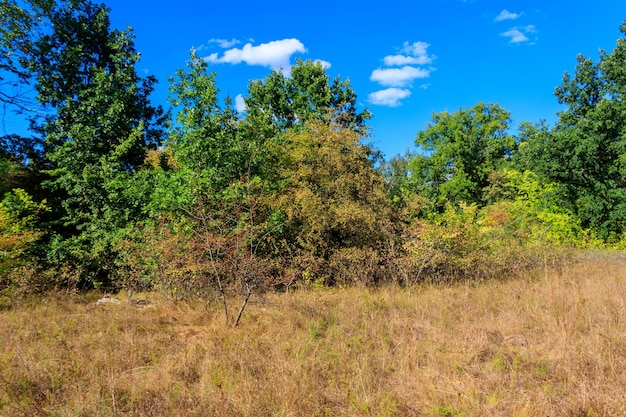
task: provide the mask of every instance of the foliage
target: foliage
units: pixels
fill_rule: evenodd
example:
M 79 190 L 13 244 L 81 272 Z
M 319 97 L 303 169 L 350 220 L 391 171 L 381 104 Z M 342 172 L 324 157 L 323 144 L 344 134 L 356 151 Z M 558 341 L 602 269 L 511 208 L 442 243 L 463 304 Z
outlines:
M 500 198 L 493 202 L 489 209 L 496 207 L 506 212 L 514 222 L 511 226 L 515 228 L 527 241 L 533 244 L 550 245 L 565 245 L 577 247 L 584 247 L 595 246 L 600 244 L 594 236 L 593 232 L 583 227 L 580 221 L 572 211 L 563 206 L 559 184 L 552 182 L 545 183 L 534 171 L 526 171 L 522 172 L 510 169 L 494 172 L 491 178 L 493 183 L 489 188 L 490 193 L 500 194 Z
M 496 103 L 480 103 L 453 113 L 439 112 L 416 138 L 417 150 L 384 162 L 376 148 L 367 145 L 369 109 L 359 110 L 357 96 L 348 79 L 331 78 L 321 62 L 298 60 L 295 65 L 249 83 L 244 112 L 237 113 L 230 98 L 220 101 L 216 77 L 193 49 L 185 67 L 169 78 L 171 111 L 165 113 L 149 101 L 157 79 L 137 75 L 138 56 L 132 31 L 112 29 L 108 7 L 88 0 L 1 0 L 0 5 L 0 101 L 30 115 L 33 137 L 25 138 L 12 134 L 0 138 L 0 274 L 4 288 L 19 282 L 38 290 L 58 285 L 113 288 L 126 287 L 129 291 L 156 288 L 176 300 L 219 300 L 227 323 L 236 325 L 251 297 L 264 291 L 298 285 L 375 285 L 387 280 L 411 284 L 421 280 L 477 279 L 519 272 L 537 262 L 540 247 L 624 247 L 626 240 L 626 150 L 625 145 L 626 39 L 619 39 L 612 53 L 601 52 L 599 63 L 580 56 L 573 77 L 566 73 L 555 95 L 566 107 L 554 128 L 523 122 L 513 137 L 510 113 Z M 40 107 L 35 111 L 21 92 L 32 84 Z
M 380 169 L 384 177 L 388 191 L 389 196 L 395 207 L 402 207 L 407 204 L 406 200 L 407 196 L 411 194 L 409 183 L 411 174 L 410 163 L 415 157 L 413 153 L 407 151 L 402 155 L 397 155 L 384 163 Z
M 8 192 L 17 187 L 26 173 L 21 164 L 15 158 L 10 155 L 0 156 L 0 197 L 2 197 Z
M 77 1 L 67 5 L 59 5 L 50 12 L 51 29 L 34 42 L 29 68 L 36 77 L 37 100 L 54 111 L 38 129 L 46 136 L 45 153 L 50 179 L 45 184 L 53 193 L 50 199 L 56 209 L 59 220 L 48 253 L 49 260 L 58 263 L 67 258 L 74 258 L 85 266 L 90 280 L 106 280 L 113 267 L 115 254 L 110 247 L 117 231 L 140 218 L 144 200 L 141 192 L 133 180 L 138 169 L 143 163 L 147 149 L 155 146 L 161 141 L 160 110 L 151 106 L 148 99 L 156 79 L 139 77 L 134 69 L 140 55 L 134 50 L 132 32 L 111 30 L 108 9 L 102 5 L 96 5 L 88 1 Z
M 292 68 L 289 77 L 281 71 L 274 71 L 264 79 L 259 81 L 253 81 L 249 84 L 248 91 L 249 96 L 245 98 L 247 113 L 247 119 L 255 126 L 261 128 L 262 134 L 266 137 L 272 137 L 277 133 L 295 126 L 306 121 L 327 121 L 329 114 L 333 116 L 334 123 L 345 128 L 363 132 L 366 127 L 365 123 L 371 117 L 371 113 L 366 109 L 361 112 L 357 111 L 357 97 L 348 79 L 343 81 L 338 76 L 331 81 L 322 63 L 318 62 L 298 60 Z
M 618 39 L 616 48 L 610 53 L 602 52 L 598 63 L 579 55 L 577 67 L 573 76 L 566 72 L 563 77 L 563 84 L 554 91 L 560 103 L 566 105 L 567 109 L 559 114 L 559 121 L 553 131 L 540 130 L 529 136 L 522 149 L 524 156 L 523 160 L 541 175 L 561 185 L 566 202 L 581 220 L 583 226 L 592 228 L 607 242 L 623 239 L 626 228 L 626 172 L 625 168 L 626 142 L 624 138 L 626 127 L 623 115 L 625 111 L 626 78 L 624 74 L 624 61 L 626 54 L 626 37 Z M 626 36 L 626 23 L 621 28 L 622 34 Z
M 371 148 L 360 143 L 361 137 L 357 132 L 337 125 L 318 122 L 310 122 L 286 134 L 281 147 L 277 150 L 283 177 L 286 183 L 285 187 L 275 199 L 272 206 L 284 216 L 284 236 L 297 254 L 310 254 L 323 263 L 329 261 L 337 267 L 344 261 L 332 261 L 334 257 L 356 256 L 355 260 L 372 253 L 378 253 L 372 259 L 384 259 L 384 248 L 390 236 L 391 212 L 382 176 L 375 170 L 370 158 Z M 371 267 L 358 281 L 363 282 L 378 281 Z M 330 272 L 329 283 L 336 282 L 338 275 L 333 278 Z
M 41 214 L 49 209 L 45 201 L 38 203 L 22 189 L 15 189 L 10 193 L 6 194 L 0 205 L 0 291 L 15 284 L 15 276 L 20 273 L 20 268 L 28 265 L 33 253 L 33 247 L 43 234 L 39 225 L 39 218 Z
M 156 229 L 149 230 L 144 248 L 149 250 L 153 263 L 151 283 L 174 299 L 187 300 L 199 298 L 206 301 L 221 300 L 226 323 L 236 326 L 251 295 L 265 291 L 272 281 L 269 265 L 258 253 L 266 237 L 262 208 L 259 203 L 262 190 L 262 185 L 258 177 L 235 182 L 222 191 L 195 188 L 193 203 L 172 207 L 175 211 L 163 218 Z M 244 299 L 237 314 L 233 317 L 229 303 L 239 298 Z
M 209 185 L 222 189 L 232 181 L 238 179 L 248 168 L 248 151 L 245 143 L 238 137 L 238 119 L 228 101 L 223 109 L 218 104 L 218 91 L 215 81 L 215 74 L 207 72 L 207 64 L 192 51 L 190 59 L 187 63 L 187 71 L 181 69 L 176 71 L 176 78 L 170 78 L 170 102 L 177 111 L 175 122 L 167 142 L 177 162 L 183 167 L 202 174 Z
M 492 210 L 479 210 L 477 206 L 462 204 L 458 206 L 448 205 L 443 213 L 434 215 L 428 220 L 416 219 L 408 229 L 408 235 L 404 247 L 413 258 L 413 283 L 421 281 L 443 281 L 463 279 L 482 279 L 496 277 L 520 271 L 534 264 L 529 252 L 524 250 L 522 240 L 515 229 L 508 226 L 506 213 L 497 213 Z
M 443 112 L 434 115 L 426 130 L 418 133 L 416 143 L 419 151 L 410 162 L 411 178 L 411 188 L 435 201 L 439 206 L 445 206 L 446 201 L 455 204 L 462 203 L 484 205 L 483 189 L 488 185 L 488 175 L 503 165 L 515 148 L 515 140 L 508 132 L 511 120 L 509 113 L 497 104 L 479 103 L 472 108 L 461 110 L 454 113 Z
M 137 241 L 131 240 L 120 242 L 125 248 L 126 263 L 122 260 L 121 265 L 127 269 L 126 278 L 132 278 L 131 284 L 136 284 L 146 283 L 151 288 L 159 291 L 171 299 L 177 301 L 211 297 L 215 294 L 215 288 L 210 285 L 210 279 L 207 278 L 209 267 L 204 256 L 203 247 L 193 235 L 186 229 L 168 219 L 164 218 L 159 221 L 153 221 L 142 226 L 141 233 L 137 233 Z
M 0 63 L 0 105 L 3 118 L 9 112 L 30 116 L 40 110 L 37 106 L 32 93 L 32 73 L 27 69 L 29 55 L 32 51 L 33 42 L 48 22 L 46 15 L 52 5 L 50 0 L 5 0 L 0 2 Z M 0 199 L 14 188 L 22 188 L 32 195 L 37 195 L 41 178 L 38 172 L 41 159 L 41 140 L 36 137 L 26 137 L 13 133 L 0 136 Z
M 415 279 L 427 279 L 476 278 L 498 276 L 508 273 L 516 273 L 537 265 L 539 252 L 551 248 L 563 250 L 570 248 L 600 248 L 602 244 L 592 231 L 583 227 L 575 215 L 560 203 L 559 185 L 555 183 L 545 183 L 532 171 L 521 172 L 509 168 L 492 172 L 489 178 L 490 184 L 484 191 L 490 203 L 482 207 L 462 204 L 457 207 L 449 203 L 443 212 L 408 216 L 409 222 L 404 247 L 413 258 L 413 268 Z
M 249 139 L 242 134 L 239 121 L 228 100 L 223 108 L 219 105 L 215 74 L 207 72 L 207 64 L 192 52 L 186 70 L 178 70 L 175 78 L 171 78 L 170 101 L 176 112 L 167 146 L 158 154 L 150 153 L 147 162 L 153 169 L 146 174 L 153 177 L 153 194 L 149 211 L 154 220 L 165 221 L 164 226 L 156 229 L 160 238 L 155 237 L 150 245 L 157 249 L 154 284 L 175 298 L 184 299 L 196 298 L 211 299 L 218 297 L 223 305 L 226 322 L 236 325 L 250 296 L 255 292 L 264 291 L 268 279 L 264 260 L 258 254 L 268 236 L 265 210 L 260 200 L 272 184 L 258 174 L 263 170 L 263 160 L 268 153 L 254 137 Z M 239 296 L 244 299 L 237 316 L 232 316 L 228 303 Z

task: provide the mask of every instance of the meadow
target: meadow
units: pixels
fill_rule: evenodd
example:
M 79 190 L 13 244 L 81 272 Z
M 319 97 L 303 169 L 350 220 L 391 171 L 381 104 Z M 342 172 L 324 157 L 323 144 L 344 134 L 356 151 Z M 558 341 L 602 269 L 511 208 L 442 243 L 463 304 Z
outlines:
M 503 416 L 626 416 L 626 262 L 623 257 L 595 254 L 564 266 L 547 266 L 522 277 L 448 284 L 422 284 L 409 289 L 392 284 L 376 288 L 311 288 L 285 293 L 274 293 L 253 297 L 237 327 L 226 326 L 218 303 L 173 303 L 154 294 L 140 294 L 152 303 L 139 307 L 125 303 L 97 306 L 95 294 L 57 294 L 11 302 L 0 311 L 0 416 Z

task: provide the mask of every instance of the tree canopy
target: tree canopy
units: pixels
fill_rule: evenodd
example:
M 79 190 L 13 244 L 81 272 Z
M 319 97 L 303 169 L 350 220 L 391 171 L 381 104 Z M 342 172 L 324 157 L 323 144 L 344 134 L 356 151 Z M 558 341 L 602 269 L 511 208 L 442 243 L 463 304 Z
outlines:
M 369 110 L 358 111 L 356 102 L 357 96 L 348 79 L 343 80 L 338 76 L 331 80 L 321 62 L 298 60 L 288 75 L 280 71 L 275 70 L 263 80 L 255 80 L 250 83 L 248 90 L 249 95 L 245 99 L 248 117 L 253 120 L 265 119 L 272 128 L 272 134 L 308 120 L 331 120 L 344 127 L 354 130 L 363 130 L 366 122 L 372 116 Z
M 564 107 L 556 124 L 522 122 L 514 133 L 511 114 L 497 103 L 480 103 L 452 112 L 433 113 L 431 121 L 415 135 L 415 149 L 385 162 L 375 147 L 367 145 L 371 112 L 361 107 L 349 80 L 331 76 L 321 62 L 298 60 L 291 68 L 271 71 L 265 78 L 249 81 L 244 111 L 236 111 L 231 100 L 220 93 L 218 76 L 193 49 L 187 62 L 169 78 L 168 112 L 151 102 L 156 79 L 137 73 L 139 58 L 131 28 L 112 28 L 108 7 L 88 0 L 5 0 L 0 2 L 0 101 L 31 118 L 31 138 L 9 133 L 0 139 L 0 294 L 32 288 L 37 291 L 58 287 L 158 288 L 177 300 L 189 297 L 221 300 L 227 322 L 236 324 L 253 292 L 302 285 L 371 285 L 391 280 L 409 286 L 421 279 L 480 278 L 515 273 L 538 262 L 540 249 L 565 246 L 626 248 L 626 37 L 619 38 L 615 50 L 601 53 L 598 62 L 579 56 L 574 74 L 565 73 L 555 97 Z M 243 300 L 238 315 L 229 314 L 232 296 Z M 33 88 L 31 96 L 21 96 L 21 88 Z
M 43 184 L 49 191 L 49 201 L 53 204 L 57 218 L 54 257 L 82 254 L 83 262 L 93 263 L 90 268 L 102 272 L 110 261 L 110 240 L 115 231 L 137 219 L 141 212 L 141 205 L 136 195 L 130 195 L 128 184 L 143 163 L 147 150 L 156 147 L 164 137 L 160 119 L 162 111 L 150 104 L 149 96 L 153 89 L 155 78 L 141 78 L 134 69 L 139 57 L 134 47 L 132 32 L 111 29 L 108 8 L 88 1 L 74 1 L 56 4 L 48 10 L 49 28 L 32 40 L 26 67 L 34 80 L 38 102 L 48 110 L 44 121 L 36 121 L 36 130 L 43 138 L 45 168 L 48 178 Z
M 626 229 L 626 172 L 625 167 L 626 143 L 626 121 L 623 116 L 626 111 L 626 72 L 624 64 L 626 60 L 626 38 L 618 39 L 616 48 L 610 53 L 602 51 L 598 63 L 579 55 L 574 75 L 564 72 L 562 85 L 556 88 L 555 94 L 561 104 L 568 106 L 560 115 L 556 126 L 551 131 L 541 130 L 528 137 L 522 148 L 527 168 L 534 170 L 550 180 L 561 184 L 565 200 L 582 220 L 584 225 L 598 231 L 603 238 L 611 240 L 620 239 Z M 626 24 L 621 27 L 622 34 L 626 35 Z
M 511 119 L 509 113 L 499 105 L 479 103 L 472 108 L 460 110 L 454 113 L 443 112 L 434 115 L 426 130 L 418 133 L 416 141 L 418 152 L 411 160 L 411 184 L 417 190 L 436 202 L 449 201 L 453 203 L 461 202 L 483 204 L 483 190 L 489 183 L 488 179 L 491 172 L 500 168 L 515 149 L 515 138 L 509 134 Z

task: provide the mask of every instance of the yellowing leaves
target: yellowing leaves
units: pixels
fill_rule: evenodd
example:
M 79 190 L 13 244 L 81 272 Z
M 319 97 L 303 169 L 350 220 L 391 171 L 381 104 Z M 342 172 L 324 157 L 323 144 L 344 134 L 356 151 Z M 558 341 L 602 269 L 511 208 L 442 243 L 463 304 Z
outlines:
M 301 249 L 311 251 L 322 260 L 328 261 L 345 249 L 352 254 L 347 258 L 358 259 L 357 253 L 363 253 L 380 248 L 388 232 L 387 224 L 390 213 L 382 177 L 374 168 L 369 156 L 370 149 L 360 143 L 360 134 L 330 123 L 310 122 L 300 129 L 285 135 L 286 146 L 281 149 L 280 157 L 283 175 L 287 185 L 275 202 L 275 208 L 286 213 L 288 234 L 294 238 Z M 334 263 L 335 268 L 343 262 Z

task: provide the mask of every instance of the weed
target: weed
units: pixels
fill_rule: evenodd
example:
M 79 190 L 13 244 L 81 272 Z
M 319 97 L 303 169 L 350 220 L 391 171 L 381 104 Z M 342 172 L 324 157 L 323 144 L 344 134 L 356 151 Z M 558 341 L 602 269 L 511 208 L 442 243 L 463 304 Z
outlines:
M 220 304 L 173 302 L 157 299 L 150 308 L 137 308 L 129 304 L 96 306 L 93 293 L 86 298 L 55 296 L 17 303 L 0 311 L 0 416 L 196 416 L 323 415 L 414 416 L 542 415 L 611 416 L 626 415 L 625 389 L 626 385 L 626 277 L 624 263 L 602 258 L 518 279 L 444 285 L 418 285 L 407 291 L 392 285 L 368 290 L 353 288 L 268 294 L 263 302 L 249 304 L 246 317 L 237 328 L 223 326 Z

